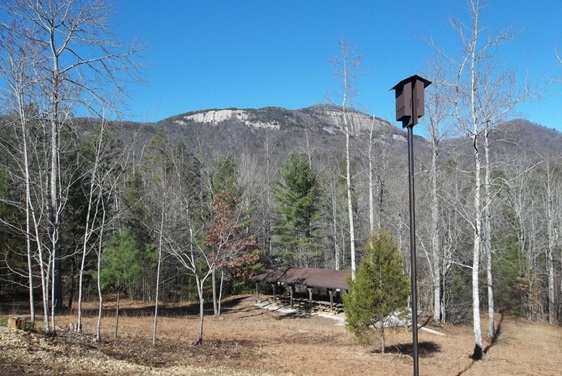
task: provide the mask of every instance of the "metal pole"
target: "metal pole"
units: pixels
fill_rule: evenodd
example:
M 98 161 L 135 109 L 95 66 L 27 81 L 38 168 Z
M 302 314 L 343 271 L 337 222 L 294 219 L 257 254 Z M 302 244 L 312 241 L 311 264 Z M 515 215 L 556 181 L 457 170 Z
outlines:
M 411 262 L 411 298 L 413 346 L 413 371 L 414 376 L 418 376 L 419 371 L 418 362 L 418 336 L 417 313 L 417 284 L 415 234 L 415 208 L 414 173 L 413 138 L 413 128 L 418 122 L 418 118 L 424 116 L 424 93 L 425 87 L 429 86 L 431 82 L 417 75 L 415 75 L 401 81 L 390 90 L 395 90 L 396 100 L 396 121 L 402 121 L 402 128 L 408 128 L 408 156 L 409 178 L 409 200 L 410 222 L 410 240 Z
M 408 155 L 409 177 L 409 201 L 410 223 L 410 240 L 411 262 L 411 299 L 412 321 L 413 355 L 413 376 L 419 376 L 418 353 L 418 336 L 417 313 L 417 285 L 416 258 L 415 235 L 415 202 L 414 179 L 414 166 L 413 143 L 413 124 L 408 127 Z

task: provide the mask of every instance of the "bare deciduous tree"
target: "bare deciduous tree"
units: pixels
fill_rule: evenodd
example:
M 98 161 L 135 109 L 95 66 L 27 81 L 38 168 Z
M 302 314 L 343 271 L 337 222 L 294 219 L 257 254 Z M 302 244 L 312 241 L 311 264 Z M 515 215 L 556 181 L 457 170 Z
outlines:
M 352 192 L 352 183 L 350 141 L 352 130 L 351 120 L 349 114 L 355 92 L 355 80 L 357 79 L 358 69 L 363 56 L 356 53 L 352 47 L 343 38 L 339 38 L 340 57 L 333 61 L 336 71 L 336 75 L 341 86 L 341 104 L 342 116 L 340 128 L 345 135 L 346 141 L 346 169 L 345 173 L 347 202 L 349 222 L 350 249 L 351 271 L 352 279 L 354 279 L 357 267 L 356 264 L 354 215 Z
M 95 236 L 99 236 L 99 242 L 103 243 L 103 236 L 106 226 L 111 224 L 115 218 L 108 218 L 108 200 L 113 200 L 122 171 L 121 167 L 126 161 L 126 154 L 129 148 L 118 145 L 115 135 L 110 132 L 108 121 L 102 118 L 99 127 L 91 140 L 86 147 L 84 158 L 88 159 L 93 158 L 91 165 L 85 172 L 85 177 L 88 181 L 86 207 L 86 215 L 81 245 L 81 259 L 79 271 L 77 314 L 76 330 L 82 333 L 82 312 L 83 292 L 84 288 L 83 283 L 87 257 L 93 249 L 99 249 L 99 244 L 91 243 Z
M 32 104 L 32 100 L 35 96 L 36 85 L 32 79 L 37 50 L 30 41 L 22 40 L 21 44 L 14 43 L 21 38 L 12 30 L 4 28 L 0 34 L 0 48 L 4 53 L 0 55 L 0 75 L 7 85 L 2 97 L 9 107 L 6 111 L 18 114 L 13 128 L 20 130 L 12 133 L 18 146 L 13 150 L 3 150 L 4 154 L 11 156 L 18 169 L 11 174 L 19 174 L 25 188 L 25 231 L 24 236 L 26 244 L 27 274 L 31 322 L 35 322 L 35 304 L 33 292 L 34 284 L 33 279 L 33 261 L 36 250 L 41 250 L 40 238 L 32 236 L 38 231 L 38 224 L 41 213 L 35 210 L 36 203 L 32 199 L 32 171 L 30 167 L 30 162 L 37 151 L 33 149 L 36 142 L 31 138 L 30 129 L 32 122 L 37 122 L 38 112 Z M 8 140 L 2 140 L 1 146 L 14 145 Z
M 53 263 L 48 265 L 51 272 L 51 324 L 44 329 L 55 331 L 54 310 L 62 305 L 62 290 L 60 268 L 61 237 L 60 232 L 62 214 L 65 208 L 65 198 L 64 176 L 61 172 L 61 129 L 71 125 L 73 112 L 84 111 L 89 114 L 100 114 L 100 108 L 110 107 L 115 108 L 115 103 L 108 98 L 118 98 L 124 87 L 123 83 L 135 73 L 135 65 L 131 59 L 136 54 L 136 47 L 124 47 L 115 41 L 108 26 L 110 11 L 109 3 L 104 0 L 39 0 L 9 0 L 2 6 L 7 16 L 0 26 L 3 33 L 12 33 L 18 37 L 11 41 L 19 46 L 31 46 L 35 52 L 33 63 L 33 76 L 26 78 L 38 88 L 31 101 L 38 105 L 44 127 L 49 130 L 48 139 L 48 191 L 46 196 L 49 201 L 48 259 Z
M 438 158 L 441 151 L 441 140 L 447 136 L 446 127 L 446 121 L 452 116 L 451 99 L 451 87 L 447 84 L 446 73 L 443 66 L 437 61 L 432 60 L 429 67 L 432 84 L 426 92 L 426 102 L 427 114 L 425 122 L 431 148 L 431 162 L 429 167 L 431 204 L 431 219 L 430 234 L 431 252 L 427 253 L 429 267 L 433 283 L 433 316 L 434 320 L 442 321 L 444 314 L 442 291 L 444 270 L 447 262 L 444 257 L 442 242 L 443 231 L 441 231 L 440 203 Z
M 490 206 L 491 196 L 489 180 L 481 181 L 482 168 L 481 143 L 482 137 L 487 138 L 491 128 L 505 121 L 513 107 L 525 97 L 516 94 L 514 76 L 510 73 L 499 72 L 493 64 L 493 51 L 513 37 L 510 31 L 503 32 L 496 36 L 485 39 L 486 28 L 480 23 L 483 6 L 479 0 L 468 0 L 470 24 L 466 25 L 455 18 L 451 22 L 453 29 L 460 38 L 461 53 L 457 59 L 432 43 L 434 48 L 453 67 L 455 79 L 452 83 L 455 89 L 453 101 L 455 108 L 455 115 L 459 128 L 471 142 L 473 150 L 474 176 L 474 191 L 473 202 L 474 216 L 471 222 L 473 233 L 472 289 L 473 299 L 473 329 L 475 338 L 474 359 L 481 359 L 483 355 L 480 314 L 479 274 L 482 248 L 486 253 L 488 264 L 488 282 L 490 337 L 495 338 L 493 307 L 493 293 L 491 277 L 491 249 L 486 229 L 487 217 L 484 210 Z M 484 186 L 484 200 L 481 194 Z M 490 151 L 485 148 L 485 156 Z

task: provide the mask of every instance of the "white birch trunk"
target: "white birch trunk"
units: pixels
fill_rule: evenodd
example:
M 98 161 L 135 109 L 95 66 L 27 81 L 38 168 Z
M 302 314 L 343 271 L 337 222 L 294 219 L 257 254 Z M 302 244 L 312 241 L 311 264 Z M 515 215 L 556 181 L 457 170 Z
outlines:
M 60 85 L 59 68 L 59 52 L 55 44 L 56 37 L 54 29 L 50 29 L 50 46 L 52 57 L 53 69 L 51 78 L 50 107 L 49 119 L 51 128 L 50 143 L 51 141 L 49 192 L 50 206 L 50 229 L 51 251 L 53 258 L 52 289 L 52 305 L 51 314 L 52 330 L 55 331 L 55 308 L 62 306 L 62 293 L 60 281 L 60 272 L 59 268 L 60 248 L 60 213 L 59 184 L 60 173 L 59 169 L 60 155 L 59 135 L 60 131 L 59 122 Z
M 25 196 L 26 206 L 25 210 L 26 224 L 26 233 L 25 237 L 26 241 L 26 248 L 28 272 L 28 286 L 31 322 L 35 323 L 35 307 L 33 291 L 34 286 L 33 281 L 32 245 L 31 232 L 31 215 L 33 210 L 33 206 L 31 198 L 31 191 L 30 189 L 31 179 L 29 167 L 28 152 L 28 133 L 27 120 L 24 108 L 24 104 L 21 97 L 17 96 L 20 101 L 19 105 L 20 111 L 20 121 L 22 133 L 23 162 L 25 186 Z
M 341 270 L 341 258 L 338 240 L 338 236 L 337 213 L 337 181 L 333 182 L 332 206 L 332 230 L 334 242 L 335 270 Z
M 85 223 L 85 227 L 83 239 L 81 261 L 79 273 L 79 282 L 77 308 L 77 324 L 76 326 L 78 333 L 82 333 L 82 311 L 83 289 L 83 277 L 86 259 L 88 252 L 88 247 L 93 231 L 93 223 L 95 222 L 97 215 L 99 201 L 103 199 L 100 192 L 96 200 L 94 200 L 94 195 L 96 188 L 96 178 L 98 171 L 99 164 L 101 156 L 102 145 L 104 140 L 103 137 L 105 127 L 105 123 L 103 120 L 102 123 L 98 141 L 97 142 L 94 160 L 94 164 L 91 171 L 88 198 L 88 204 Z M 98 201 L 95 204 L 94 201 Z
M 202 280 L 196 275 L 196 279 L 197 289 L 199 300 L 199 323 L 197 332 L 197 336 L 195 342 L 196 345 L 201 345 L 203 341 L 203 337 L 204 315 L 204 301 L 203 292 L 204 284 L 204 280 Z
M 355 245 L 354 221 L 353 218 L 353 208 L 351 186 L 351 170 L 350 161 L 349 130 L 347 125 L 347 121 L 345 120 L 346 124 L 346 182 L 347 200 L 348 208 L 349 224 L 350 246 L 351 269 L 352 273 L 352 280 L 355 280 L 355 277 L 357 268 L 356 264 Z M 346 119 L 345 113 L 343 118 Z
M 51 253 L 50 261 L 51 281 L 50 279 L 51 285 L 51 310 L 50 312 L 51 330 L 54 335 L 56 332 L 56 322 L 55 313 L 57 301 L 55 294 L 56 284 L 56 276 L 55 278 L 56 272 L 56 252 Z
M 223 290 L 224 276 L 224 270 L 225 269 L 221 268 L 221 276 L 219 290 L 219 294 L 217 304 L 217 311 L 218 315 L 216 316 L 220 317 L 221 313 L 221 306 Z
M 484 219 L 483 247 L 486 257 L 487 292 L 488 296 L 488 327 L 489 337 L 492 342 L 496 339 L 494 312 L 494 291 L 493 287 L 492 258 L 491 229 L 491 201 L 490 162 L 489 131 L 487 124 L 484 133 L 485 170 L 484 183 L 485 190 L 484 209 Z
M 341 104 L 343 125 L 343 129 L 339 128 L 345 133 L 346 141 L 346 171 L 345 175 L 349 226 L 351 274 L 353 280 L 355 280 L 356 271 L 355 232 L 353 210 L 352 185 L 351 168 L 350 141 L 351 125 L 348 118 L 348 109 L 353 93 L 352 82 L 356 72 L 355 71 L 359 66 L 362 56 L 354 53 L 352 49 L 343 39 L 339 40 L 340 46 L 341 58 L 338 63 L 342 66 L 337 75 L 341 79 L 342 91 L 342 100 Z
M 554 256 L 556 245 L 556 232 L 554 228 L 554 199 L 552 175 L 549 162 L 546 163 L 547 176 L 547 187 L 546 197 L 547 227 L 548 245 L 546 253 L 548 288 L 548 298 L 549 324 L 557 324 L 556 316 L 555 293 L 556 288 L 555 283 Z
M 369 135 L 368 160 L 368 178 L 369 200 L 369 230 L 373 231 L 375 226 L 374 213 L 374 199 L 373 184 L 374 186 L 373 177 L 373 158 L 372 154 L 373 142 L 373 132 L 375 119 L 373 116 L 373 121 L 371 124 Z
M 347 99 L 348 83 L 347 58 L 344 53 L 343 68 L 343 80 L 344 90 L 342 104 L 342 109 L 344 126 L 344 130 L 346 138 L 346 189 L 348 212 L 349 230 L 350 242 L 351 274 L 352 280 L 355 280 L 357 265 L 356 267 L 355 244 L 354 224 L 353 213 L 353 207 L 351 185 L 351 177 L 350 144 L 350 128 L 347 113 Z
M 101 261 L 103 245 L 103 240 L 105 225 L 106 214 L 105 207 L 102 206 L 102 220 L 99 237 L 98 243 L 97 256 L 97 281 L 98 303 L 98 313 L 96 325 L 96 341 L 101 343 L 101 325 L 103 309 L 103 299 L 101 283 Z M 103 206 L 103 200 L 102 203 Z
M 114 338 L 115 340 L 118 336 L 119 318 L 120 299 L 120 285 L 117 291 L 116 311 L 116 316 L 114 334 Z
M 433 308 L 433 318 L 437 321 L 442 321 L 442 304 L 441 283 L 442 263 L 440 251 L 439 236 L 439 202 L 437 182 L 437 159 L 438 153 L 435 134 L 432 138 L 432 151 L 431 174 L 431 194 L 432 198 L 431 217 L 431 234 L 433 287 L 433 297 L 434 301 Z
M 211 272 L 211 281 L 212 289 L 213 309 L 213 313 L 215 317 L 219 316 L 218 312 L 217 301 L 216 280 L 216 270 L 213 269 Z
M 153 334 L 152 345 L 154 346 L 156 342 L 157 332 L 157 322 L 158 314 L 159 294 L 160 274 L 162 255 L 163 240 L 164 220 L 164 212 L 161 212 L 161 219 L 159 239 L 158 252 L 157 272 L 155 296 L 155 307 L 153 325 Z
M 478 124 L 476 94 L 477 79 L 476 68 L 476 42 L 478 38 L 478 19 L 476 16 L 473 33 L 474 33 L 471 51 L 471 65 L 470 69 L 471 78 L 470 82 L 471 88 L 470 92 L 471 118 L 473 127 L 472 131 L 472 135 L 475 169 L 474 173 L 475 177 L 474 209 L 473 250 L 472 281 L 473 315 L 473 329 L 475 341 L 475 347 L 473 357 L 476 360 L 482 359 L 483 353 L 480 312 L 479 279 L 480 263 L 482 213 L 481 208 L 481 164 L 478 146 Z
M 480 312 L 479 279 L 481 238 L 481 220 L 480 197 L 480 163 L 479 154 L 477 148 L 475 147 L 474 155 L 475 163 L 475 187 L 474 202 L 475 218 L 474 217 L 473 247 L 472 284 L 473 328 L 475 343 L 475 347 L 473 356 L 476 360 L 481 359 L 483 350 L 482 343 Z

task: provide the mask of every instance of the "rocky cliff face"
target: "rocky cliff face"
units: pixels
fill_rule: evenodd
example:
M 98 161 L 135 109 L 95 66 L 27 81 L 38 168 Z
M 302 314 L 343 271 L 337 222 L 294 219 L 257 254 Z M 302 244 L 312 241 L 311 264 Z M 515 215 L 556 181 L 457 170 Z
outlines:
M 228 109 L 224 109 L 222 110 L 210 110 L 187 115 L 182 119 L 173 121 L 177 124 L 184 125 L 188 122 L 205 123 L 216 125 L 224 122 L 235 121 L 243 123 L 248 127 L 268 129 L 274 129 L 278 130 L 280 126 L 279 122 L 275 121 L 262 121 L 255 119 L 249 110 Z
M 186 126 L 197 124 L 205 124 L 213 126 L 228 124 L 237 124 L 256 129 L 283 130 L 291 128 L 298 128 L 318 131 L 332 135 L 341 134 L 344 125 L 343 112 L 338 107 L 322 106 L 314 106 L 298 110 L 291 110 L 275 107 L 269 107 L 258 109 L 213 109 L 194 112 L 175 117 L 171 120 L 175 125 Z M 372 128 L 377 133 L 387 133 L 402 136 L 403 132 L 399 129 L 391 125 L 388 121 L 357 111 L 348 111 L 347 120 L 352 135 L 358 135 L 364 132 L 369 132 Z

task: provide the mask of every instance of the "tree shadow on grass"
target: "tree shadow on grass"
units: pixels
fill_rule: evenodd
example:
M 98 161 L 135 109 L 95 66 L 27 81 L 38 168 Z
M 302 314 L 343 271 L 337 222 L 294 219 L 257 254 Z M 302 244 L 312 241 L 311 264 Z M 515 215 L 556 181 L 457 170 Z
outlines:
M 491 342 L 484 350 L 484 353 L 487 354 L 490 349 L 496 344 L 499 337 L 501 333 L 502 324 L 504 319 L 504 314 L 502 311 L 500 314 L 500 318 L 498 322 L 497 327 L 495 330 L 495 332 Z
M 418 357 L 427 357 L 433 354 L 441 351 L 441 346 L 435 342 L 427 341 L 423 341 L 418 343 Z M 408 355 L 413 356 L 413 343 L 404 343 L 401 344 L 386 346 L 384 350 L 385 353 Z M 380 348 L 372 351 L 374 353 L 381 353 Z
M 485 348 L 482 352 L 484 356 L 485 357 L 489 350 L 496 344 L 499 337 L 501 333 L 501 329 L 504 318 L 504 314 L 502 311 L 500 314 L 500 320 L 499 320 L 493 337 L 491 343 L 487 346 Z M 475 363 L 476 362 L 483 359 L 482 357 L 477 359 L 474 358 L 474 354 L 472 354 L 468 357 L 473 360 L 470 364 L 461 371 L 454 376 L 460 376 L 464 374 L 466 372 L 471 369 L 471 368 Z
M 296 311 L 287 312 L 283 313 L 276 317 L 277 320 L 291 319 L 302 318 L 309 318 L 312 316 L 309 312 L 301 310 L 294 310 Z
M 165 303 L 160 303 L 158 307 L 158 317 L 171 317 L 194 316 L 198 316 L 200 307 L 198 302 L 181 304 Z M 154 315 L 154 304 L 147 304 L 147 305 L 135 307 L 129 307 L 122 305 L 119 309 L 119 313 L 120 317 L 144 317 Z M 221 303 L 221 313 L 224 314 L 236 309 L 243 300 L 247 299 L 247 297 L 238 297 L 226 300 Z M 102 313 L 105 316 L 111 316 L 115 314 L 115 302 L 112 302 L 111 305 L 105 304 Z M 213 315 L 212 301 L 204 303 L 204 311 L 206 315 Z M 82 310 L 83 316 L 97 316 L 98 312 L 97 308 Z M 68 314 L 74 314 L 74 312 Z

